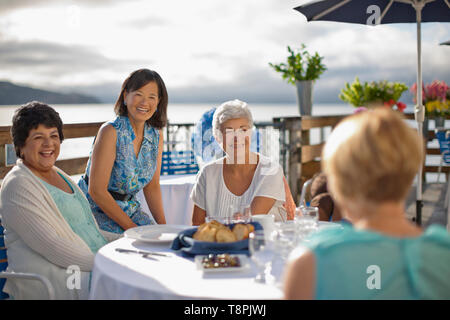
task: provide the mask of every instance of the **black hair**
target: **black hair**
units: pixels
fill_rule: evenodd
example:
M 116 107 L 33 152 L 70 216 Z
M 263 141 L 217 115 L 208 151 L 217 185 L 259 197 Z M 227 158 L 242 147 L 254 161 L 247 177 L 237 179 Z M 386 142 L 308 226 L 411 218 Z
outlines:
M 11 134 L 17 157 L 21 158 L 20 150 L 25 144 L 31 130 L 38 128 L 38 126 L 42 124 L 48 128 L 56 127 L 58 131 L 60 142 L 64 141 L 63 128 L 63 124 L 58 112 L 56 112 L 53 108 L 46 104 L 38 101 L 32 101 L 23 105 L 15 111 L 12 121 Z

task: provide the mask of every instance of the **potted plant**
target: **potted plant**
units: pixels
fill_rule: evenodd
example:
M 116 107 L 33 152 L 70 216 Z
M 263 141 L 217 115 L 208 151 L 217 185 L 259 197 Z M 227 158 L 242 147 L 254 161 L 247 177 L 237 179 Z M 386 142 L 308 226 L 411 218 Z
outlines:
M 317 52 L 312 56 L 306 49 L 306 45 L 302 44 L 300 49 L 292 50 L 290 46 L 286 46 L 289 53 L 286 63 L 275 64 L 269 63 L 269 64 L 276 72 L 280 72 L 282 74 L 282 78 L 286 80 L 291 84 L 296 85 L 297 89 L 297 93 L 298 103 L 300 111 L 300 115 L 311 115 L 312 107 L 312 90 L 314 81 L 320 77 L 320 76 L 326 69 L 325 65 L 322 63 L 323 59 Z
M 434 118 L 435 122 L 435 128 L 444 126 L 445 117 L 450 114 L 450 87 L 443 81 L 435 80 L 431 83 L 427 84 L 423 86 L 422 91 L 422 101 L 425 108 L 425 115 L 427 119 Z M 417 103 L 417 85 L 416 83 L 411 87 L 411 91 L 413 94 L 413 99 L 414 103 Z
M 386 80 L 376 82 L 376 81 L 360 83 L 358 76 L 355 80 L 352 84 L 346 83 L 339 96 L 341 100 L 345 101 L 358 108 L 362 107 L 367 108 L 371 108 L 379 106 L 383 106 L 395 109 L 402 112 L 407 107 L 403 102 L 398 101 L 403 92 L 409 88 L 405 84 L 397 82 L 389 82 Z

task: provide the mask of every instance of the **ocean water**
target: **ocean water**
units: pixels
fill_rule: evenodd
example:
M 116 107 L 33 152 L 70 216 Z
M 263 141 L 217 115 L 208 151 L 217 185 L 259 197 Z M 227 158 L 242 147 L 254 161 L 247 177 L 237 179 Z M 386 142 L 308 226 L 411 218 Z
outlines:
M 82 104 L 80 105 L 52 105 L 59 113 L 64 123 L 80 123 L 101 122 L 111 120 L 115 118 L 112 104 Z M 180 123 L 196 123 L 200 118 L 204 112 L 218 105 L 202 103 L 177 104 L 173 103 L 168 105 L 168 114 L 169 122 L 173 124 Z M 249 104 L 255 122 L 271 122 L 273 117 L 282 117 L 299 116 L 298 108 L 296 104 Z M 82 157 L 89 155 L 89 154 L 94 137 L 65 140 L 61 146 L 61 151 L 59 159 L 66 159 Z M 315 104 L 313 107 L 313 115 L 343 115 L 352 114 L 354 110 L 352 106 L 345 104 Z M 0 106 L 0 126 L 10 126 L 12 117 L 15 111 L 19 106 L 15 105 L 13 106 Z M 311 144 L 319 143 L 321 139 L 321 134 L 319 129 L 311 129 Z M 440 156 L 427 156 L 426 163 L 432 165 L 439 165 Z M 430 181 L 436 181 L 437 174 L 430 174 Z M 435 148 L 439 146 L 436 140 L 428 145 Z M 408 106 L 405 112 L 413 112 L 413 106 Z M 410 126 L 418 128 L 414 121 L 409 121 Z M 331 130 L 325 130 L 323 133 L 325 139 Z M 430 122 L 430 129 L 434 129 L 434 123 Z M 442 173 L 440 180 L 445 179 Z

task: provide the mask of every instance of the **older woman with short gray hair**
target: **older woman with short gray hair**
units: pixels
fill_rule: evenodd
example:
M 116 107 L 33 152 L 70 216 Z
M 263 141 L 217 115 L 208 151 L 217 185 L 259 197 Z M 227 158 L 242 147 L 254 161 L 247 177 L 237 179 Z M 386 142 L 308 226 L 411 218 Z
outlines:
M 250 151 L 251 137 L 251 132 L 253 128 L 253 117 L 246 103 L 238 100 L 224 102 L 215 112 L 213 119 L 213 130 L 214 136 L 225 152 L 226 156 L 204 166 L 197 175 L 196 183 L 190 196 L 194 203 L 193 218 L 193 224 L 198 225 L 205 222 L 207 216 L 226 219 L 232 217 L 236 210 L 250 208 L 251 214 L 273 214 L 276 220 L 286 220 L 286 211 L 283 206 L 286 201 L 285 182 L 282 168 L 278 163 L 258 153 Z

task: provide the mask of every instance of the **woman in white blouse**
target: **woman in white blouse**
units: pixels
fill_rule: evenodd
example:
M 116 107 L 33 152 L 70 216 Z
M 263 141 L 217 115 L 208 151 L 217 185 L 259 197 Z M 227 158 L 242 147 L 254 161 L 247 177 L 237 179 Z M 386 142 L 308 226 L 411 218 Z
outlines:
M 226 153 L 225 157 L 205 165 L 198 173 L 196 183 L 191 194 L 194 205 L 192 221 L 194 225 L 199 225 L 205 222 L 206 216 L 229 218 L 239 209 L 249 207 L 252 215 L 261 214 L 273 214 L 276 221 L 286 220 L 286 211 L 283 206 L 286 199 L 283 171 L 278 163 L 260 154 L 250 151 L 251 133 L 253 126 L 253 118 L 245 102 L 236 100 L 223 103 L 214 113 L 213 122 L 213 132 L 216 139 Z

